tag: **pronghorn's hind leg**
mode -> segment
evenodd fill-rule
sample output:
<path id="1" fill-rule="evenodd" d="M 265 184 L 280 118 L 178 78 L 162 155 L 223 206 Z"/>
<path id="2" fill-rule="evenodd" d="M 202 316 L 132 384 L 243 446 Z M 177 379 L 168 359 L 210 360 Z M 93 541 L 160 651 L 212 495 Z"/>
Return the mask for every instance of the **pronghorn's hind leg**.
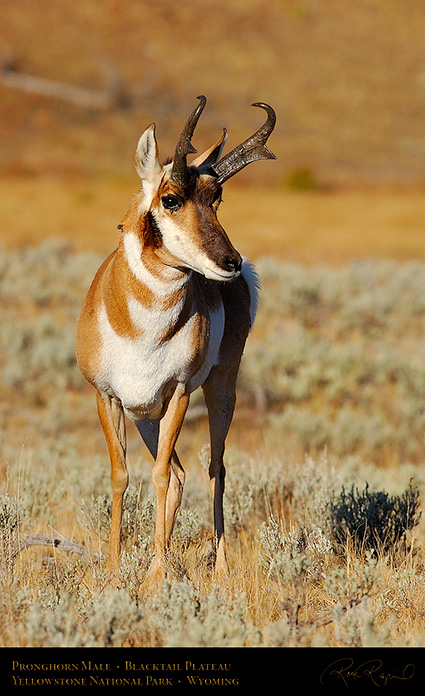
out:
<path id="1" fill-rule="evenodd" d="M 111 464 L 112 510 L 108 566 L 111 576 L 117 571 L 119 567 L 122 506 L 123 496 L 128 484 L 128 474 L 126 464 L 126 430 L 124 414 L 121 405 L 114 399 L 97 391 L 97 404 L 99 417 L 104 433 L 109 452 Z"/>
<path id="2" fill-rule="evenodd" d="M 182 466 L 175 450 L 172 451 L 169 487 L 167 492 L 166 507 L 166 543 L 168 546 L 174 525 L 181 503 L 185 478 L 185 472 Z"/>
<path id="3" fill-rule="evenodd" d="M 158 436 L 153 437 L 152 431 L 146 436 L 148 447 L 155 456 L 152 478 L 156 493 L 155 556 L 144 583 L 145 589 L 154 590 L 158 583 L 165 579 L 166 571 L 165 563 L 167 550 L 174 522 L 181 500 L 185 475 L 174 449 L 182 425 L 189 401 L 189 394 L 185 385 L 178 384 L 171 398 L 166 411 L 157 428 Z M 138 428 L 143 438 L 144 428 L 138 421 Z"/>
<path id="4" fill-rule="evenodd" d="M 171 458 L 170 478 L 166 501 L 166 542 L 168 546 L 174 524 L 181 502 L 185 480 L 185 473 L 174 448 Z M 159 429 L 159 419 L 154 420 L 144 419 L 145 420 L 136 421 L 136 425 L 146 445 L 154 459 L 156 459 L 158 447 Z"/>

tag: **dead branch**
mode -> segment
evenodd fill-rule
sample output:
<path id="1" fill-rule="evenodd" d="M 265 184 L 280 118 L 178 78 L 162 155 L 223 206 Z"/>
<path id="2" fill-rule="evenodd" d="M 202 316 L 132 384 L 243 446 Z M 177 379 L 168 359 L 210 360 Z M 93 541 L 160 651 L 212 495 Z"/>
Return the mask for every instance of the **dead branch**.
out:
<path id="1" fill-rule="evenodd" d="M 11 558 L 14 558 L 26 548 L 30 546 L 47 546 L 57 548 L 70 553 L 75 553 L 82 557 L 100 559 L 101 557 L 101 553 L 93 549 L 88 549 L 83 543 L 82 545 L 77 542 L 75 538 L 71 541 L 65 537 L 58 533 L 50 535 L 46 535 L 41 533 L 37 535 L 23 539 L 11 554 Z"/>
<path id="2" fill-rule="evenodd" d="M 26 74 L 17 72 L 10 64 L 4 65 L 0 73 L 0 78 L 1 82 L 9 87 L 21 90 L 28 93 L 38 94 L 47 97 L 60 99 L 74 104 L 81 107 L 99 110 L 106 110 L 114 106 L 117 99 L 118 91 L 115 85 L 113 89 L 100 91 L 84 88 L 53 80 L 41 77 Z"/>

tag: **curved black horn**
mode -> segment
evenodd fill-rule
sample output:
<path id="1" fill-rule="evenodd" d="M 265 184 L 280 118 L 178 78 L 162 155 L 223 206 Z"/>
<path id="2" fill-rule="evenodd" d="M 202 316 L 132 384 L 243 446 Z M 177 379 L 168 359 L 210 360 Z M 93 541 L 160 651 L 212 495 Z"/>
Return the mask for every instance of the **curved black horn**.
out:
<path id="1" fill-rule="evenodd" d="M 191 143 L 191 139 L 197 123 L 206 103 L 206 97 L 202 95 L 197 98 L 201 101 L 190 115 L 181 134 L 178 142 L 176 146 L 171 177 L 176 183 L 183 187 L 185 186 L 187 178 L 187 163 L 186 159 L 188 154 L 197 152 L 193 147 Z"/>
<path id="2" fill-rule="evenodd" d="M 217 176 L 217 181 L 221 184 L 250 163 L 257 160 L 270 159 L 276 159 L 276 156 L 264 145 L 274 128 L 276 121 L 276 114 L 272 107 L 264 103 L 258 102 L 251 105 L 265 109 L 267 113 L 267 119 L 263 126 L 256 131 L 253 135 L 226 155 L 217 163 L 213 165 L 213 169 Z"/>

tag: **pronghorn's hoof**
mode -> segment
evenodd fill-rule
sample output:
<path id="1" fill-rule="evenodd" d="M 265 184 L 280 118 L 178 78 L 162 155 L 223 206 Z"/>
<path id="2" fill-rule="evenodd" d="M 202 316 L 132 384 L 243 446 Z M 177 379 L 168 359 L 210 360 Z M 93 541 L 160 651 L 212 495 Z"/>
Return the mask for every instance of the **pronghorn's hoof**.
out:
<path id="1" fill-rule="evenodd" d="M 224 580 L 228 578 L 230 574 L 225 551 L 224 539 L 222 538 L 218 545 L 216 552 L 216 558 L 214 570 L 214 577 L 218 580 Z"/>
<path id="2" fill-rule="evenodd" d="M 164 565 L 159 563 L 155 563 L 155 557 L 145 577 L 142 581 L 140 586 L 139 593 L 143 595 L 152 595 L 156 593 L 158 588 L 158 585 L 165 581 L 166 575 Z"/>
<path id="3" fill-rule="evenodd" d="M 227 562 L 223 563 L 225 564 L 218 564 L 217 562 L 214 568 L 214 579 L 220 582 L 226 581 L 230 576 L 229 568 L 228 567 Z"/>

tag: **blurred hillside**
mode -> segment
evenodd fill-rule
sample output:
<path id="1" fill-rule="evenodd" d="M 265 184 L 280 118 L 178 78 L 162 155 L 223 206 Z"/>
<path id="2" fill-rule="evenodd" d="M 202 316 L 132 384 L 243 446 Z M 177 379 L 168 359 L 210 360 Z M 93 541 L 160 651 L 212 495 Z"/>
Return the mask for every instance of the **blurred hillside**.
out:
<path id="1" fill-rule="evenodd" d="M 359 0 L 355 3 L 342 0 L 196 0 L 173 2 L 168 0 L 9 0 L 0 4 L 0 59 L 4 76 L 28 75 L 94 91 L 101 101 L 91 106 L 79 106 L 66 99 L 26 92 L 0 80 L 0 174 L 23 174 L 133 177 L 132 161 L 135 144 L 142 130 L 153 120 L 157 122 L 161 156 L 171 155 L 182 124 L 201 92 L 209 99 L 194 140 L 198 150 L 209 145 L 224 124 L 229 129 L 230 148 L 261 126 L 263 115 L 248 106 L 254 101 L 267 101 L 275 107 L 279 122 L 269 143 L 278 157 L 277 163 L 260 163 L 238 176 L 238 183 L 261 180 L 283 186 L 290 179 L 295 186 L 422 185 L 425 181 L 425 5 L 423 0 Z"/>

